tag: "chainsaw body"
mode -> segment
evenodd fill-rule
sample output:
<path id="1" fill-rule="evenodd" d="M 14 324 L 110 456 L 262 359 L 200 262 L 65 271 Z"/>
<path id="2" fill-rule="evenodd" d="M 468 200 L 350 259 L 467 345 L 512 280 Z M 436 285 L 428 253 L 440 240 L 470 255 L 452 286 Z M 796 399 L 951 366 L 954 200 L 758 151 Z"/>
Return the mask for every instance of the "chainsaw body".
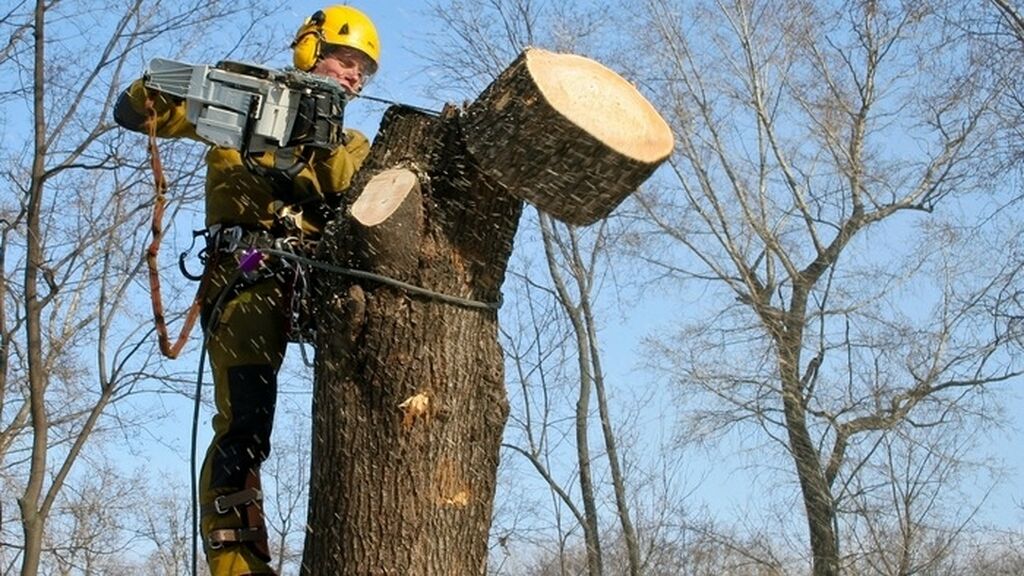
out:
<path id="1" fill-rule="evenodd" d="M 343 115 L 349 95 L 336 82 L 320 76 L 296 70 L 276 70 L 252 64 L 233 61 L 222 61 L 214 66 L 198 65 L 158 58 L 151 61 L 145 75 L 145 85 L 164 93 L 183 98 L 187 105 L 187 117 L 200 137 L 218 146 L 240 150 L 244 156 L 296 146 L 333 149 L 344 143 Z"/>

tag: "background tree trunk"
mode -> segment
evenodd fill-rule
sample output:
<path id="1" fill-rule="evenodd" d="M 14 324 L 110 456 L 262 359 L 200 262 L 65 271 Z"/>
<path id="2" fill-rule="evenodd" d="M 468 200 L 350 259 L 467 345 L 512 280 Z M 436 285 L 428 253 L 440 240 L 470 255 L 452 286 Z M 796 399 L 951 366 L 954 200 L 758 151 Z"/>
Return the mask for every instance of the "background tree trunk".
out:
<path id="1" fill-rule="evenodd" d="M 369 281 L 326 275 L 321 277 L 317 368 L 313 410 L 314 436 L 309 522 L 303 571 L 307 575 L 380 574 L 484 574 L 500 441 L 508 411 L 497 331 L 497 311 L 456 306 Z M 398 279 L 444 294 L 488 302 L 497 301 L 521 210 L 521 201 L 499 191 L 465 162 L 457 112 L 439 119 L 393 107 L 385 116 L 372 153 L 352 188 L 354 200 L 372 175 L 401 164 L 420 176 L 421 214 L 402 208 L 392 215 L 422 226 L 391 222 L 388 233 L 369 233 L 353 218 L 341 218 L 327 236 L 321 258 Z M 418 257 L 380 260 L 376 243 L 406 245 Z"/>

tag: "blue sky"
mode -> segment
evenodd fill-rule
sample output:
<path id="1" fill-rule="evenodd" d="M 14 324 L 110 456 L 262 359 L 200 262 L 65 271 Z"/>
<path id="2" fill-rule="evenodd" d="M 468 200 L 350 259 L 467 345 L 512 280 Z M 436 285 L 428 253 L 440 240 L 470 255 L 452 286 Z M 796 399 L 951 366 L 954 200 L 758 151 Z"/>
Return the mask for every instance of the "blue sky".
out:
<path id="1" fill-rule="evenodd" d="M 417 55 L 429 25 L 437 24 L 423 14 L 427 8 L 421 0 L 394 0 L 386 2 L 355 2 L 351 4 L 366 12 L 377 25 L 382 45 L 381 69 L 366 90 L 367 94 L 430 108 L 440 108 L 443 103 L 422 98 L 424 82 L 417 80 L 427 73 Z M 652 330 L 664 326 L 667 310 L 677 309 L 677 303 L 663 301 L 647 301 L 645 308 L 649 312 L 636 314 L 629 318 L 608 320 L 616 329 L 602 335 L 608 357 L 604 365 L 614 379 L 624 382 L 635 382 L 646 377 L 636 372 L 634 364 L 642 355 L 640 340 Z M 709 478 L 697 493 L 713 507 L 727 512 L 748 497 L 751 471 L 741 469 L 750 463 L 740 456 L 708 455 L 708 460 L 694 462 L 693 471 L 695 475 L 709 474 Z M 1012 482 L 1007 482 L 992 495 L 985 516 L 1006 526 L 1019 525 L 1022 513 L 1011 502 L 1024 498 Z M 1019 429 L 995 433 L 990 439 L 990 446 L 1013 467 L 1009 477 L 1019 477 L 1024 461 L 1015 447 L 1020 443 L 1021 433 Z M 347 123 L 373 137 L 385 106 L 357 100 L 347 109 Z M 301 1 L 292 5 L 288 15 L 295 29 L 305 17 L 325 5 L 320 2 Z M 1001 391 L 1013 406 L 1022 407 L 1021 394 L 1017 393 L 1019 386 L 1010 383 L 1001 385 Z M 1022 410 L 1009 409 L 1010 420 Z M 464 94 L 451 96 L 460 99 L 474 97 Z"/>
<path id="2" fill-rule="evenodd" d="M 418 56 L 432 21 L 422 14 L 426 8 L 422 1 L 393 0 L 356 3 L 376 22 L 382 41 L 382 67 L 365 93 L 429 108 L 440 108 L 443 102 L 424 98 L 424 75 L 428 73 Z M 645 300 L 622 319 L 610 311 L 604 321 L 611 329 L 601 333 L 609 379 L 625 387 L 622 398 L 637 390 L 653 390 L 665 384 L 634 368 L 644 353 L 640 339 L 654 329 L 665 328 L 677 309 L 699 304 L 700 298 L 681 303 L 679 294 L 664 294 Z M 739 507 L 757 496 L 750 488 L 761 476 L 745 467 L 754 456 L 740 454 L 738 447 L 724 444 L 715 451 L 693 455 L 686 468 L 694 479 L 708 475 L 689 498 L 706 504 L 725 519 L 743 514 Z M 163 395 L 146 401 L 164 404 L 170 415 L 159 430 L 145 430 L 145 436 L 125 440 L 125 462 L 135 457 L 150 470 L 176 480 L 168 483 L 178 487 L 188 479 L 188 449 L 192 410 L 187 398 Z M 283 430 L 290 421 L 286 412 L 308 415 L 311 383 L 310 372 L 303 366 L 300 350 L 293 346 L 289 351 L 288 373 L 297 376 L 283 381 L 277 430 Z M 996 490 L 980 515 L 1004 526 L 1019 527 L 1022 519 L 1019 504 L 1024 499 L 1019 482 L 1010 481 Z M 991 451 L 1008 461 L 1010 479 L 1019 479 L 1022 471 L 1021 435 L 1018 424 L 1013 430 L 993 434 L 990 440 Z M 385 106 L 357 100 L 347 110 L 346 122 L 373 137 Z M 325 4 L 303 1 L 292 4 L 267 24 L 290 32 L 298 28 L 303 19 Z M 658 434 L 671 434 L 672 403 L 667 402 L 655 407 L 646 419 L 650 432 L 643 440 L 658 438 Z M 196 367 L 199 335 L 194 331 L 188 354 L 175 361 L 164 361 L 166 371 L 193 375 Z M 999 400 L 1007 403 L 1010 420 L 1016 420 L 1024 411 L 1018 382 L 1000 385 Z M 204 450 L 210 435 L 210 410 L 203 410 L 200 425 L 200 451 Z M 290 65 L 290 54 L 284 41 L 278 58 L 266 64 L 281 67 Z M 168 263 L 183 247 L 167 242 L 162 256 Z M 17 123 L 5 125 L 7 138 L 18 139 L 21 135 Z M 176 227 L 186 233 L 192 226 L 182 217 Z M 452 100 L 472 99 L 473 94 L 451 94 Z M 143 453 L 128 453 L 130 448 L 139 448 Z M 209 387 L 204 392 L 208 400 L 212 392 Z M 793 515 L 801 514 L 798 504 Z M 525 244 L 517 247 L 518 252 L 526 248 Z M 666 421 L 656 420 L 664 414 Z M 573 466 L 570 459 L 564 465 Z"/>
<path id="3" fill-rule="evenodd" d="M 440 108 L 443 103 L 423 98 L 423 83 L 418 75 L 427 74 L 417 56 L 428 20 L 422 13 L 425 9 L 422 2 L 402 0 L 385 2 L 369 2 L 354 4 L 376 21 L 382 44 L 381 69 L 366 90 L 366 94 L 430 108 Z M 601 336 L 607 352 L 605 366 L 614 380 L 646 387 L 659 385 L 650 381 L 649 376 L 636 372 L 633 365 L 642 355 L 640 339 L 651 330 L 662 327 L 670 317 L 666 312 L 679 305 L 662 299 L 646 301 L 628 319 L 608 318 L 607 323 L 616 327 Z M 694 477 L 708 476 L 692 497 L 703 501 L 721 514 L 730 516 L 742 513 L 738 508 L 755 495 L 750 489 L 756 473 L 744 468 L 750 455 L 743 456 L 722 446 L 719 452 L 696 455 L 689 467 Z M 983 516 L 1006 526 L 1020 526 L 1020 512 L 1012 503 L 1022 497 L 1019 488 L 1009 481 L 992 496 Z M 290 384 L 284 384 L 283 404 L 298 412 L 308 409 L 308 381 L 302 382 L 301 355 L 296 347 L 289 349 L 289 366 L 301 376 Z M 346 117 L 347 124 L 373 137 L 384 105 L 357 100 L 350 104 Z M 1009 477 L 1019 477 L 1022 464 L 1019 448 L 1021 433 L 1017 430 L 993 435 L 990 446 L 1014 467 Z M 276 22 L 288 30 L 296 29 L 305 17 L 322 7 L 322 2 L 295 2 Z M 187 434 L 183 424 L 191 418 L 191 411 L 175 402 L 173 424 L 177 431 L 176 444 L 187 446 Z M 200 446 L 204 447 L 209 438 L 209 413 L 204 412 L 200 428 Z M 290 52 L 283 46 L 280 59 L 266 63 L 273 66 L 290 65 Z M 187 358 L 177 362 L 176 370 L 185 370 L 192 360 Z M 1014 405 L 1021 406 L 1020 394 L 1015 394 Z M 1011 417 L 1022 412 L 1017 409 L 1010 412 Z M 669 410 L 670 406 L 662 405 L 658 411 Z M 283 425 L 286 420 L 279 418 L 278 423 Z M 474 95 L 458 95 L 463 99 Z"/>

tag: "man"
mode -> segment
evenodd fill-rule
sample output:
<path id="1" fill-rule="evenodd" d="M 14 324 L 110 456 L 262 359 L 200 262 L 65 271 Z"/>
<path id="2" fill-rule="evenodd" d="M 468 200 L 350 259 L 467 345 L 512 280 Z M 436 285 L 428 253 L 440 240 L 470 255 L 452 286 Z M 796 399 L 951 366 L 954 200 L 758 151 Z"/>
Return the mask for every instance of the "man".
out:
<path id="1" fill-rule="evenodd" d="M 276 378 L 288 341 L 291 288 L 281 275 L 263 274 L 242 282 L 235 281 L 243 247 L 255 245 L 258 239 L 293 237 L 316 240 L 326 222 L 320 207 L 348 188 L 351 178 L 370 151 L 366 136 L 347 129 L 345 143 L 332 151 L 283 149 L 256 157 L 257 171 L 249 170 L 237 150 L 212 146 L 206 156 L 206 223 L 213 236 L 206 272 L 210 287 L 205 298 L 204 325 L 208 332 L 207 348 L 213 372 L 217 413 L 213 420 L 214 435 L 200 477 L 201 528 L 211 576 L 245 576 L 272 575 L 266 528 L 261 508 L 259 467 L 268 455 L 276 395 Z M 379 62 L 379 39 L 372 21 L 360 11 L 348 6 L 332 6 L 316 12 L 302 24 L 292 45 L 294 67 L 333 79 L 351 94 L 357 94 L 376 70 Z M 154 113 L 156 135 L 197 139 L 195 127 L 186 120 L 185 101 L 146 88 L 139 79 L 123 93 L 115 108 L 115 121 L 130 130 L 147 131 L 147 114 Z M 293 179 L 272 167 L 293 164 L 296 158 L 309 161 Z"/>

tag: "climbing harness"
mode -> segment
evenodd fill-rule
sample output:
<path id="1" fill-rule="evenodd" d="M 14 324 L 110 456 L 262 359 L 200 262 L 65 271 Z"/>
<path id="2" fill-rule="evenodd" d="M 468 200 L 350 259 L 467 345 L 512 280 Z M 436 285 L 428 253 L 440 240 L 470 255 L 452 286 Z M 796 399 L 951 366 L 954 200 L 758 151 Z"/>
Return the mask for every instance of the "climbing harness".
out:
<path id="1" fill-rule="evenodd" d="M 289 254 L 311 253 L 315 248 L 316 242 L 304 239 L 300 235 L 276 236 L 264 230 L 250 230 L 240 226 L 223 226 L 215 225 L 204 231 L 196 232 L 207 237 L 206 257 L 212 254 L 232 255 L 236 261 L 241 284 L 250 285 L 263 280 L 273 278 L 277 280 L 284 290 L 286 337 L 289 342 L 301 344 L 312 341 L 313 332 L 310 311 L 309 291 L 310 285 L 305 267 L 295 264 L 291 260 L 271 257 L 270 251 Z"/>
<path id="2" fill-rule="evenodd" d="M 309 320 L 310 298 L 309 269 L 316 269 L 364 280 L 372 281 L 444 303 L 471 309 L 498 310 L 502 301 L 486 302 L 441 293 L 375 273 L 339 266 L 316 260 L 306 255 L 315 252 L 316 243 L 296 236 L 277 237 L 265 230 L 250 230 L 240 226 L 223 226 L 215 225 L 206 230 L 193 232 L 193 239 L 203 235 L 206 239 L 206 247 L 200 253 L 200 260 L 204 262 L 215 254 L 233 255 L 238 263 L 237 270 L 242 284 L 251 284 L 264 279 L 276 278 L 285 289 L 288 306 L 285 311 L 288 341 L 299 344 L 312 341 L 312 324 Z M 179 267 L 191 277 L 183 260 L 191 252 L 191 248 L 180 255 Z"/>

